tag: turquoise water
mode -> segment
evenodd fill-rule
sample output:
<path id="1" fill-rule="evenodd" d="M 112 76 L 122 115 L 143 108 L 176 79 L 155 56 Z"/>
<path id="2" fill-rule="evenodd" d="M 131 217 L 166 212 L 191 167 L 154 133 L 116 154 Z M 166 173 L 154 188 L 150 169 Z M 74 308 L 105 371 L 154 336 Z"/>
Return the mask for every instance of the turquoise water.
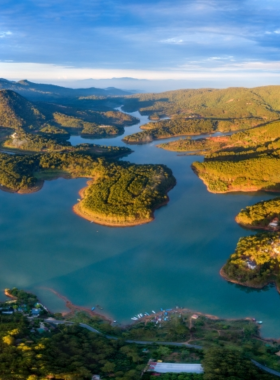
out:
<path id="1" fill-rule="evenodd" d="M 121 322 L 127 322 L 136 313 L 180 306 L 223 317 L 236 318 L 248 316 L 263 320 L 262 335 L 269 337 L 280 337 L 280 301 L 278 292 L 272 287 L 262 290 L 252 290 L 228 283 L 219 276 L 219 270 L 233 251 L 239 238 L 251 233 L 239 227 L 234 220 L 235 215 L 245 206 L 266 199 L 270 199 L 274 195 L 262 193 L 216 195 L 208 193 L 204 185 L 191 170 L 190 165 L 197 158 L 178 155 L 155 147 L 156 143 L 129 147 L 135 151 L 125 159 L 135 163 L 163 163 L 171 168 L 177 180 L 177 186 L 169 193 L 170 203 L 155 212 L 155 222 L 131 228 L 113 228 L 92 224 L 74 214 L 71 210 L 77 199 L 79 190 L 86 185 L 86 179 L 67 180 L 62 179 L 46 182 L 42 190 L 32 194 L 22 195 L 0 192 L 0 288 L 16 286 L 36 292 L 52 311 L 60 311 L 65 308 L 63 302 L 42 287 L 50 287 L 67 296 L 73 303 L 84 306 L 102 305 L 105 312 Z M 96 140 L 95 143 L 125 146 L 121 138 Z M 89 141 L 78 137 L 71 137 L 72 144 Z M 126 134 L 133 133 L 140 128 L 136 126 L 126 128 Z M 141 123 L 147 122 L 147 117 L 141 117 Z"/>

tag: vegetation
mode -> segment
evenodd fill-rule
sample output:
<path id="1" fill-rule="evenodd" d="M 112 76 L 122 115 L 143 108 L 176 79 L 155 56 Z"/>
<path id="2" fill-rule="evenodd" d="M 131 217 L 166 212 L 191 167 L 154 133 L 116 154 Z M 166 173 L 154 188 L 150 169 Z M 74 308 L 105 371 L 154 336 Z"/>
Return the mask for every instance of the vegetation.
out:
<path id="1" fill-rule="evenodd" d="M 58 175 L 66 175 L 69 177 L 88 177 L 92 176 L 93 170 L 100 164 L 96 157 L 101 157 L 116 158 L 127 154 L 131 152 L 129 148 L 115 147 L 110 147 L 88 144 L 82 144 L 75 147 L 71 147 L 72 152 L 50 153 L 30 155 L 11 155 L 0 152 L 0 184 L 3 189 L 16 192 L 27 192 L 37 190 L 42 184 L 44 178 L 49 179 Z"/>
<path id="2" fill-rule="evenodd" d="M 8 139 L 4 142 L 3 147 L 8 148 L 27 151 L 43 152 L 54 151 L 60 151 L 72 145 L 64 140 L 59 141 L 56 139 L 28 133 L 22 132 L 18 132 L 14 134 Z"/>
<path id="3" fill-rule="evenodd" d="M 240 211 L 236 218 L 237 223 L 253 228 L 266 228 L 271 221 L 275 218 L 280 218 L 280 198 L 277 198 L 266 201 L 259 202 L 252 206 L 248 206 Z"/>
<path id="4" fill-rule="evenodd" d="M 68 132 L 64 129 L 63 128 L 59 128 L 55 126 L 48 123 L 45 123 L 40 129 L 40 133 L 43 133 L 44 135 L 53 136 L 67 137 L 69 136 Z"/>
<path id="5" fill-rule="evenodd" d="M 216 348 L 207 351 L 203 360 L 202 361 L 205 373 L 203 377 L 204 380 L 225 380 L 229 379 L 236 380 L 267 380 L 272 379 L 275 377 L 268 374 L 262 372 L 252 364 L 250 360 L 248 360 L 244 354 L 231 350 L 225 350 L 221 348 Z"/>
<path id="6" fill-rule="evenodd" d="M 162 165 L 133 165 L 125 162 L 116 164 L 103 162 L 94 173 L 95 178 L 94 182 L 87 187 L 84 192 L 82 201 L 77 204 L 74 209 L 79 215 L 102 224 L 117 225 L 131 225 L 149 222 L 153 219 L 153 213 L 154 209 L 168 202 L 167 191 L 175 185 L 175 180 L 170 170 L 166 167 Z"/>
<path id="7" fill-rule="evenodd" d="M 7 293 L 11 296 L 16 299 L 17 303 L 16 301 L 15 305 L 19 305 L 17 306 L 24 304 L 29 307 L 31 307 L 38 303 L 39 301 L 36 295 L 17 288 L 14 288 L 10 289 L 5 289 L 7 295 Z"/>
<path id="8" fill-rule="evenodd" d="M 159 147 L 169 150 L 178 151 L 183 151 L 206 155 L 207 159 L 211 158 L 216 159 L 220 157 L 224 159 L 228 156 L 249 155 L 258 155 L 264 152 L 269 153 L 279 149 L 280 145 L 280 121 L 275 121 L 256 128 L 240 132 L 235 133 L 231 135 L 194 140 L 186 139 L 177 140 L 172 142 L 159 145 Z"/>
<path id="9" fill-rule="evenodd" d="M 75 207 L 75 211 L 100 222 L 108 222 L 114 224 L 136 224 L 151 221 L 153 210 L 167 202 L 168 198 L 166 194 L 169 189 L 175 185 L 175 180 L 170 170 L 162 165 L 133 165 L 126 162 L 114 163 L 95 158 L 98 154 L 102 155 L 102 147 L 85 144 L 75 148 L 72 152 L 53 153 L 23 156 L 0 154 L 0 181 L 2 188 L 18 192 L 32 191 L 42 185 L 42 180 L 63 175 L 70 178 L 83 177 L 94 178 L 94 182 L 86 189 L 84 199 Z M 113 156 L 128 153 L 128 148 L 112 148 L 107 149 L 107 156 Z"/>
<path id="10" fill-rule="evenodd" d="M 212 133 L 216 125 L 215 121 L 208 120 L 192 119 L 187 119 L 178 118 L 170 120 L 166 120 L 155 123 L 150 123 L 145 125 L 140 128 L 145 130 L 131 135 L 126 136 L 123 140 L 128 143 L 146 143 L 154 140 L 176 136 L 185 135 L 190 135 L 206 133 Z"/>
<path id="11" fill-rule="evenodd" d="M 233 321 L 213 319 L 200 315 L 198 319 L 192 321 L 190 312 L 172 313 L 172 324 L 163 320 L 161 324 L 154 326 L 158 337 L 163 336 L 161 330 L 165 330 L 165 340 L 172 341 L 174 332 L 181 334 L 181 341 L 186 339 L 182 330 L 182 326 L 188 329 L 192 323 L 190 334 L 197 334 L 204 345 L 204 350 L 156 344 L 140 345 L 125 342 L 127 338 L 141 340 L 146 339 L 147 332 L 151 327 L 142 323 L 126 328 L 115 327 L 103 322 L 101 317 L 91 317 L 83 312 L 75 315 L 70 314 L 70 319 L 78 323 L 71 325 L 54 325 L 48 317 L 57 317 L 48 311 L 38 300 L 34 294 L 15 288 L 5 290 L 17 299 L 0 303 L 0 368 L 1 378 L 8 380 L 20 379 L 25 380 L 42 380 L 49 379 L 72 380 L 90 380 L 93 374 L 98 374 L 103 380 L 136 380 L 141 378 L 141 373 L 150 359 L 174 363 L 202 363 L 205 374 L 164 374 L 159 377 L 164 380 L 223 380 L 231 378 L 243 380 L 248 379 L 272 380 L 274 377 L 259 371 L 249 360 L 253 358 L 278 370 L 279 360 L 275 353 L 279 351 L 280 346 L 278 341 L 268 343 L 259 339 L 256 324 L 248 320 L 239 320 Z M 105 333 L 117 331 L 118 339 L 112 339 L 100 334 L 93 333 L 77 325 L 82 322 L 99 329 L 102 325 Z M 152 372 L 144 372 L 143 379 L 148 380 L 153 379 Z M 140 331 L 135 337 L 130 331 Z M 9 315 L 4 313 L 9 310 Z"/>
<path id="12" fill-rule="evenodd" d="M 11 128 L 15 129 L 20 127 L 32 129 L 38 126 L 40 123 L 44 121 L 44 117 L 36 107 L 30 102 L 20 95 L 12 91 L 8 90 L 0 90 L 0 123 L 1 127 Z"/>
<path id="13" fill-rule="evenodd" d="M 129 327 L 123 332 L 122 336 L 127 339 L 144 340 L 155 342 L 160 341 L 187 342 L 191 344 L 199 345 L 205 348 L 216 347 L 234 347 L 237 349 L 244 344 L 244 342 L 258 334 L 257 328 L 255 323 L 249 319 L 239 320 L 223 320 L 210 316 L 198 315 L 197 319 L 193 319 L 193 313 L 184 309 L 179 311 L 174 311 L 168 312 L 167 320 L 164 320 L 164 312 L 159 318 L 153 317 Z"/>
<path id="14" fill-rule="evenodd" d="M 270 282 L 275 282 L 278 284 L 280 280 L 280 233 L 260 233 L 256 235 L 244 237 L 240 239 L 237 245 L 237 248 L 223 268 L 223 271 L 228 279 L 247 286 L 262 287 L 266 285 Z"/>
<path id="15" fill-rule="evenodd" d="M 162 93 L 143 94 L 139 94 L 128 96 L 124 99 L 124 110 L 129 111 L 134 111 L 138 110 L 143 114 L 151 115 L 159 117 L 165 116 L 184 115 L 196 117 L 223 119 L 239 119 L 255 117 L 265 120 L 279 119 L 278 111 L 280 110 L 279 97 L 279 86 L 269 86 L 251 89 L 243 88 L 213 89 L 183 90 L 170 91 Z"/>
<path id="16" fill-rule="evenodd" d="M 100 125 L 98 126 L 92 123 L 84 123 L 84 126 L 81 132 L 81 136 L 98 137 L 110 137 L 115 136 L 124 132 L 124 129 L 119 127 L 119 128 L 113 126 L 107 125 Z"/>
<path id="17" fill-rule="evenodd" d="M 107 125 L 97 125 L 96 123 L 92 123 L 72 116 L 68 116 L 64 114 L 54 113 L 54 119 L 57 124 L 63 127 L 70 128 L 76 128 L 80 130 L 81 135 L 96 137 L 104 137 L 113 135 L 117 135 L 123 133 L 123 128 L 118 128 L 113 126 Z"/>
<path id="18" fill-rule="evenodd" d="M 187 118 L 177 117 L 170 120 L 165 120 L 154 123 L 154 122 L 149 123 L 140 127 L 145 131 L 129 135 L 124 138 L 124 141 L 128 143 L 146 143 L 154 140 L 179 136 L 190 135 L 209 134 L 220 131 L 221 132 L 226 132 L 241 129 L 251 128 L 256 125 L 265 123 L 262 119 L 257 119 L 253 118 L 247 119 L 223 120 L 207 119 Z M 162 148 L 177 151 L 186 151 L 190 150 L 189 142 L 198 141 L 196 140 L 183 139 L 185 140 L 177 140 L 169 143 L 158 145 Z M 214 138 L 200 140 L 205 142 L 206 144 L 215 141 Z M 200 150 L 202 149 L 195 146 L 195 150 Z M 218 144 L 217 149 L 220 148 Z M 215 143 L 217 144 L 219 140 Z"/>
<path id="19" fill-rule="evenodd" d="M 34 104 L 15 92 L 10 90 L 0 90 L 0 128 L 11 128 L 18 132 L 25 130 L 34 132 L 47 137 L 54 135 L 61 137 L 67 136 L 69 131 L 74 129 L 76 132 L 95 137 L 115 136 L 123 133 L 123 127 L 129 125 L 135 124 L 138 120 L 131 116 L 118 111 L 113 111 L 105 107 L 105 111 L 94 111 L 89 109 L 83 110 L 69 106 L 65 106 L 41 102 Z"/>
<path id="20" fill-rule="evenodd" d="M 215 193 L 222 193 L 234 191 L 256 191 L 260 190 L 273 191 L 280 191 L 280 183 L 278 174 L 278 170 L 280 162 L 278 157 L 268 156 L 265 155 L 255 158 L 237 161 L 220 161 L 220 160 L 201 162 L 196 162 L 192 164 L 194 170 L 207 186 L 208 190 Z"/>

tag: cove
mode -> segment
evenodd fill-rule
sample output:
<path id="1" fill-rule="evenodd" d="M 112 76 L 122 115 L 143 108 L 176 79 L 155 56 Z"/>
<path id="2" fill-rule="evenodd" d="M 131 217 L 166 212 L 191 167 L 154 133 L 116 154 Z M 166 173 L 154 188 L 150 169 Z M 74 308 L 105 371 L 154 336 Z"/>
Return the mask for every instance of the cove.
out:
<path id="1" fill-rule="evenodd" d="M 128 228 L 111 228 L 89 223 L 72 213 L 72 207 L 77 201 L 79 190 L 86 185 L 86 179 L 46 181 L 42 190 L 36 193 L 23 195 L 0 192 L 0 285 L 2 289 L 14 286 L 35 292 L 52 311 L 61 311 L 64 307 L 60 300 L 44 288 L 53 288 L 68 297 L 74 304 L 88 306 L 101 305 L 104 311 L 120 322 L 129 322 L 132 316 L 141 312 L 181 306 L 226 318 L 240 318 L 248 316 L 263 320 L 262 336 L 280 338 L 280 326 L 279 322 L 280 304 L 279 295 L 273 287 L 262 290 L 253 290 L 228 283 L 219 276 L 219 270 L 233 251 L 239 238 L 254 233 L 243 229 L 235 223 L 234 218 L 241 208 L 277 196 L 266 193 L 211 194 L 191 170 L 190 163 L 202 157 L 179 156 L 175 153 L 156 148 L 157 144 L 170 139 L 143 145 L 128 145 L 134 152 L 124 159 L 134 163 L 148 163 L 165 164 L 172 170 L 178 184 L 169 193 L 170 201 L 167 206 L 155 211 L 155 219 L 152 223 Z M 137 132 L 140 125 L 149 121 L 137 112 L 132 114 L 140 119 L 140 124 L 126 128 L 124 135 L 110 139 L 85 139 L 72 135 L 71 140 L 73 145 L 83 142 L 91 142 L 104 145 L 127 146 L 122 140 L 125 135 Z"/>

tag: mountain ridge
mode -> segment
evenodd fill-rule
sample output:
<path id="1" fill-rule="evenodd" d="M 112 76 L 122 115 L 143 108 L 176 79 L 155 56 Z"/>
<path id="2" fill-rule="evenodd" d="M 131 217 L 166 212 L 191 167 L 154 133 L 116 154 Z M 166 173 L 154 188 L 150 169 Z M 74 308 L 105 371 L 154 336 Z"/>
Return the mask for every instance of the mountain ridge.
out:
<path id="1" fill-rule="evenodd" d="M 29 81 L 25 79 L 18 81 L 10 81 L 4 78 L 0 78 L 0 90 L 10 90 L 14 91 L 30 100 L 36 101 L 41 100 L 45 101 L 54 100 L 61 98 L 78 98 L 82 96 L 89 96 L 93 95 L 98 96 L 121 96 L 130 95 L 131 92 L 119 89 L 114 87 L 110 87 L 106 89 L 96 88 L 97 87 L 81 88 L 75 89 L 51 84 L 35 83 Z"/>

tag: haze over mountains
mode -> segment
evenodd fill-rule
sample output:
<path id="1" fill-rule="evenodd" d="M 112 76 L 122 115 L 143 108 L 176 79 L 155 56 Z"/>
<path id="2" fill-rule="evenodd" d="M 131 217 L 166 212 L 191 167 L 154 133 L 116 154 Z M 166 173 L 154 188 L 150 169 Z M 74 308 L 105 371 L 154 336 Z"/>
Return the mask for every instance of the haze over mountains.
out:
<path id="1" fill-rule="evenodd" d="M 27 80 L 23 80 L 16 82 L 7 80 L 2 78 L 0 81 L 0 89 L 12 90 L 27 98 L 31 100 L 41 101 L 54 100 L 62 97 L 67 98 L 75 98 L 85 96 L 89 96 L 93 95 L 98 96 L 117 96 L 128 95 L 132 92 L 122 90 L 112 87 L 104 89 L 92 87 L 90 88 L 81 88 L 75 89 L 53 85 L 54 84 L 40 84 L 31 82 Z"/>

